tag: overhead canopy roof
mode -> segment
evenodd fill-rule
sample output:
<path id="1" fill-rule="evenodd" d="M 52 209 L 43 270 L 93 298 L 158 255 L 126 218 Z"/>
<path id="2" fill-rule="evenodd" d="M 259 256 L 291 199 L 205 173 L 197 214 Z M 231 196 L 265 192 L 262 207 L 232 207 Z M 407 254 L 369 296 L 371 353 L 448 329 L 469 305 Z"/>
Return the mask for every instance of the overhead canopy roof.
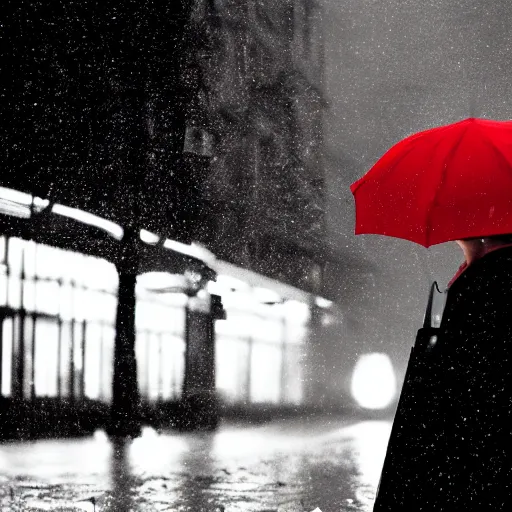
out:
<path id="1" fill-rule="evenodd" d="M 36 242 L 101 258 L 114 263 L 119 258 L 123 229 L 116 224 L 84 211 L 49 202 L 15 190 L 0 187 L 0 233 Z M 215 273 L 201 257 L 199 253 L 195 257 L 191 246 L 163 239 L 146 232 L 145 236 L 141 235 L 138 246 L 138 266 L 137 273 L 156 272 L 183 273 L 187 270 L 196 270 L 209 279 L 214 279 Z M 148 243 L 149 239 L 155 243 Z"/>

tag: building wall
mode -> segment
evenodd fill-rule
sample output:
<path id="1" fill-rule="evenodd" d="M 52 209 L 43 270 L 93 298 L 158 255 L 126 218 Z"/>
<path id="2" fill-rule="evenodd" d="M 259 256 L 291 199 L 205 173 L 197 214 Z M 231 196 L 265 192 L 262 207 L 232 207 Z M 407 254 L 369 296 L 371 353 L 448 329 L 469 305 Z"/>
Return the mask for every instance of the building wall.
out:
<path id="1" fill-rule="evenodd" d="M 324 237 L 324 186 L 321 127 L 324 104 L 321 86 L 323 61 L 319 4 L 311 1 L 258 1 L 234 2 L 233 1 L 198 2 L 192 30 L 201 43 L 188 64 L 202 78 L 196 106 L 188 120 L 211 138 L 213 151 L 208 171 L 202 183 L 202 196 L 210 208 L 211 218 L 205 230 L 199 226 L 195 236 L 222 259 L 311 291 L 320 292 Z"/>
<path id="2" fill-rule="evenodd" d="M 183 167 L 182 152 L 185 125 L 183 112 L 194 92 L 193 83 L 182 84 L 183 57 L 187 52 L 183 35 L 192 2 L 169 2 L 157 5 L 142 3 L 111 2 L 102 5 L 86 0 L 77 4 L 64 2 L 22 1 L 5 6 L 2 17 L 3 44 L 0 53 L 0 90 L 3 100 L 1 105 L 0 142 L 8 150 L 1 153 L 2 185 L 99 215 L 125 227 L 129 222 L 171 238 L 189 241 L 191 209 L 188 178 L 177 171 Z"/>

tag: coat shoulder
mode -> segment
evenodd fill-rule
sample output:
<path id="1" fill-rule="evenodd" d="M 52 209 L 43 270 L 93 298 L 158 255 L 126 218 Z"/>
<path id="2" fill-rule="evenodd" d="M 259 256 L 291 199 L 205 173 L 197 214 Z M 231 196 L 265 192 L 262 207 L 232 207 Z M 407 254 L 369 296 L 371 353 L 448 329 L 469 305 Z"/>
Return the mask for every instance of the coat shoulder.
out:
<path id="1" fill-rule="evenodd" d="M 453 284 L 448 292 L 441 324 L 441 332 L 444 339 L 446 348 L 465 350 L 472 346 L 477 354 L 498 345 L 512 337 L 512 248 L 498 250 L 489 254 L 468 268 Z"/>
<path id="2" fill-rule="evenodd" d="M 467 268 L 467 269 L 452 285 L 448 292 L 447 301 L 454 298 L 463 299 L 467 299 L 471 298 L 472 301 L 487 300 L 491 295 L 509 292 L 499 297 L 502 300 L 512 296 L 512 247 L 497 250 L 485 256 Z"/>

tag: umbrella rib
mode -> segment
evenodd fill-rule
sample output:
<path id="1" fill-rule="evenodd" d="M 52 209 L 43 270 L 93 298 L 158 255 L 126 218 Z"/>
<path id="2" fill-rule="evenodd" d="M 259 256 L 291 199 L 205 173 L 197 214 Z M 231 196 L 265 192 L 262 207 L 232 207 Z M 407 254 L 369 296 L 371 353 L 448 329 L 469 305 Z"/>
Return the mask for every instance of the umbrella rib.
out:
<path id="1" fill-rule="evenodd" d="M 406 142 L 409 144 L 409 148 L 405 152 L 400 154 L 389 166 L 386 174 L 383 179 L 387 178 L 399 163 L 411 152 L 418 148 L 410 143 L 414 142 L 418 143 L 417 139 L 423 139 L 427 133 L 434 132 L 441 132 L 453 128 L 453 125 L 442 126 L 433 128 L 420 132 L 412 134 L 396 144 L 402 144 Z M 352 191 L 353 194 L 357 193 L 355 192 L 369 181 L 365 179 L 366 175 L 355 182 L 354 185 L 358 184 Z M 395 145 L 388 151 L 392 150 L 397 146 Z M 379 161 L 374 164 L 377 165 Z"/>
<path id="2" fill-rule="evenodd" d="M 492 149 L 498 156 L 501 160 L 505 162 L 506 166 L 510 168 L 511 164 L 495 144 L 487 135 L 484 131 L 482 131 L 479 126 L 479 130 L 482 136 L 482 137 L 485 141 Z"/>
<path id="3" fill-rule="evenodd" d="M 382 181 L 386 181 L 384 180 L 391 175 L 392 171 L 394 171 L 397 165 L 408 156 L 411 152 L 415 150 L 415 147 L 411 145 L 410 148 L 402 153 L 399 157 L 395 159 L 389 167 L 384 177 L 383 175 Z"/>
<path id="4" fill-rule="evenodd" d="M 443 166 L 439 182 L 433 198 L 429 207 L 427 211 L 426 220 L 426 241 L 428 247 L 429 243 L 430 235 L 432 230 L 431 215 L 433 209 L 437 202 L 437 198 L 439 195 L 442 188 L 446 181 L 447 170 L 449 161 L 453 159 L 463 140 L 468 130 L 470 125 L 468 125 L 462 133 L 456 143 L 451 149 L 449 154 L 447 160 Z"/>
<path id="5" fill-rule="evenodd" d="M 390 175 L 397 165 L 414 150 L 415 150 L 415 146 L 411 146 L 396 158 L 389 166 L 385 175 L 381 178 L 381 182 L 384 182 Z M 361 187 L 370 182 L 363 176 L 359 181 L 359 183 L 353 191 L 354 195 Z"/>
<path id="6" fill-rule="evenodd" d="M 400 155 L 389 167 L 388 172 L 384 178 L 390 175 L 397 165 L 404 159 L 413 151 L 417 151 L 418 146 L 421 142 L 428 143 L 428 139 L 426 142 L 425 137 L 426 132 L 424 131 L 413 135 L 408 138 L 409 142 L 414 142 L 415 146 L 411 144 L 409 149 Z M 438 133 L 454 127 L 451 125 L 445 125 L 447 126 L 438 127 L 426 131 L 430 132 L 436 131 Z M 441 143 L 443 139 L 441 137 L 436 143 L 436 147 Z M 422 139 L 424 140 L 417 140 Z"/>

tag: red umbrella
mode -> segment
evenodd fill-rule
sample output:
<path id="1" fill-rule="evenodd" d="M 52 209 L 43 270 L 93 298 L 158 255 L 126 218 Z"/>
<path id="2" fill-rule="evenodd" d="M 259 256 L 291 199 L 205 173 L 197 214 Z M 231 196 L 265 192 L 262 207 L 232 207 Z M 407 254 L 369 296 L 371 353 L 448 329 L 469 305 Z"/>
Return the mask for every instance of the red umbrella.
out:
<path id="1" fill-rule="evenodd" d="M 512 121 L 495 121 L 471 118 L 456 123 L 424 131 L 408 137 L 389 149 L 366 174 L 351 186 L 356 205 L 356 234 L 380 234 L 410 240 L 426 247 L 451 240 L 512 233 Z"/>

